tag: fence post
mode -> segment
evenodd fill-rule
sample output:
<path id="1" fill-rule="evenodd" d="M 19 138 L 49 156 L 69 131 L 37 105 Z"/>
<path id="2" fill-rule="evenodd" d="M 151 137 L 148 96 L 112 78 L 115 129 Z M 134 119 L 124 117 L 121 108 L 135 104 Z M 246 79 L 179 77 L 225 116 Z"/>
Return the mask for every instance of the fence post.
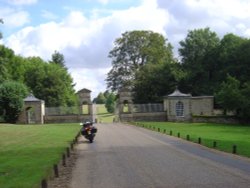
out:
<path id="1" fill-rule="evenodd" d="M 180 134 L 179 131 L 177 135 L 178 137 L 179 138 L 180 138 Z"/>
<path id="2" fill-rule="evenodd" d="M 216 148 L 217 146 L 217 142 L 215 140 L 213 143 L 213 148 Z"/>
<path id="3" fill-rule="evenodd" d="M 170 130 L 170 135 L 172 135 L 172 130 Z"/>
<path id="4" fill-rule="evenodd" d="M 66 157 L 64 153 L 62 156 L 62 165 L 65 166 L 66 166 Z"/>
<path id="5" fill-rule="evenodd" d="M 48 188 L 48 185 L 46 179 L 43 179 L 41 182 L 41 188 Z"/>
<path id="6" fill-rule="evenodd" d="M 201 138 L 199 136 L 198 141 L 198 143 L 201 144 Z"/>
<path id="7" fill-rule="evenodd" d="M 59 177 L 59 173 L 57 164 L 54 164 L 53 168 L 54 170 L 55 177 L 58 178 Z"/>
<path id="8" fill-rule="evenodd" d="M 232 153 L 235 154 L 237 153 L 237 146 L 235 145 L 233 145 L 233 148 Z"/>
<path id="9" fill-rule="evenodd" d="M 187 134 L 186 138 L 189 142 L 190 139 L 190 136 L 188 135 Z"/>
<path id="10" fill-rule="evenodd" d="M 70 150 L 68 146 L 66 149 L 67 156 L 69 159 L 70 155 Z"/>

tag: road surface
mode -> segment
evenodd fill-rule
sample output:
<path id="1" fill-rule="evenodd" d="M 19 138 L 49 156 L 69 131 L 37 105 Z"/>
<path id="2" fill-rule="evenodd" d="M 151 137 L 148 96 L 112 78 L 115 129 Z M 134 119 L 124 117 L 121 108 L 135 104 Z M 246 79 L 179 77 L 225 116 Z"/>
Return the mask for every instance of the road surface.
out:
<path id="1" fill-rule="evenodd" d="M 250 160 L 246 158 L 209 149 L 199 145 L 159 133 L 150 131 L 142 128 L 117 123 L 117 124 L 97 124 L 98 132 L 96 138 L 93 144 L 89 144 L 82 136 L 77 147 L 78 157 L 75 168 L 73 170 L 72 179 L 70 185 L 71 188 L 246 188 L 250 187 Z"/>

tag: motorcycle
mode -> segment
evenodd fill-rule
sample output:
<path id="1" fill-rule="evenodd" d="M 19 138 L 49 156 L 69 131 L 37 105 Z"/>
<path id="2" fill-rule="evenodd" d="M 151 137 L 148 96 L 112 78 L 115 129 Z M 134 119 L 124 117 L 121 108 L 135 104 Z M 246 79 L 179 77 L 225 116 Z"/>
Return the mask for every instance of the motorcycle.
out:
<path id="1" fill-rule="evenodd" d="M 79 124 L 83 126 L 81 130 L 81 134 L 88 140 L 89 140 L 90 143 L 93 143 L 95 135 L 97 132 L 97 128 L 93 126 L 93 123 L 91 122 L 84 122 L 86 123 L 81 123 Z"/>

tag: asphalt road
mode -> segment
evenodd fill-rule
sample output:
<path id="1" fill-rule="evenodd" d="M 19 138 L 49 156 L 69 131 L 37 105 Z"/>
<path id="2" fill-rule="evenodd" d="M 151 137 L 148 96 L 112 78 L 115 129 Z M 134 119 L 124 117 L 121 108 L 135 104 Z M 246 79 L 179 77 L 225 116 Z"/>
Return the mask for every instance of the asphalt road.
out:
<path id="1" fill-rule="evenodd" d="M 132 126 L 120 124 L 97 124 L 98 132 L 94 144 L 89 144 L 82 136 L 77 147 L 79 155 L 75 168 L 73 170 L 73 177 L 69 187 L 73 188 L 246 188 L 250 187 L 250 160 L 246 158 L 240 157 L 232 154 L 228 154 L 205 148 L 205 147 L 163 134 Z"/>

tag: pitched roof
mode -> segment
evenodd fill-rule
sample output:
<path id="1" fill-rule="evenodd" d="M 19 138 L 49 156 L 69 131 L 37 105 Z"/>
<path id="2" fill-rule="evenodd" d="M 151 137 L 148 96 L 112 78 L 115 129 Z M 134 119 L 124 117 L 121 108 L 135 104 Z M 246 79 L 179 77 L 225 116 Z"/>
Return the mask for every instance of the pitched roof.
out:
<path id="1" fill-rule="evenodd" d="M 91 90 L 84 88 L 80 90 L 76 93 L 90 93 L 91 91 Z"/>
<path id="2" fill-rule="evenodd" d="M 192 95 L 191 94 L 187 94 L 181 93 L 178 89 L 177 87 L 174 92 L 171 94 L 167 96 L 170 97 L 191 97 Z"/>
<path id="3" fill-rule="evenodd" d="M 28 96 L 23 100 L 26 102 L 40 101 L 43 101 L 33 96 L 33 94 L 29 94 L 29 96 Z"/>

